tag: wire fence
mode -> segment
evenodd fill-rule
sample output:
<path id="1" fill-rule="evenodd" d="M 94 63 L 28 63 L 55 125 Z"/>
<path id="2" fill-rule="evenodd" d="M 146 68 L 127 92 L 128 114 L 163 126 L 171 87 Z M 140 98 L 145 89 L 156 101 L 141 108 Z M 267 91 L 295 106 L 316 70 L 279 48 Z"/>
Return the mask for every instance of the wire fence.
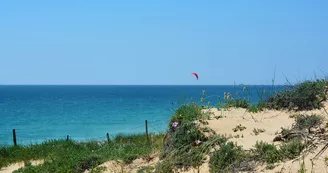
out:
<path id="1" fill-rule="evenodd" d="M 14 145 L 14 146 L 26 144 L 29 142 L 30 144 L 37 143 L 41 143 L 45 141 L 52 140 L 60 140 L 60 139 L 81 141 L 109 141 L 119 135 L 142 135 L 146 135 L 148 143 L 149 141 L 149 134 L 157 134 L 164 133 L 167 129 L 167 123 L 164 121 L 157 120 L 151 121 L 145 120 L 145 123 L 141 125 L 135 126 L 131 128 L 129 127 L 127 131 L 115 132 L 110 132 L 112 133 L 106 132 L 103 136 L 83 137 L 78 137 L 67 133 L 67 135 L 53 136 L 49 135 L 48 137 L 43 137 L 41 140 L 39 136 L 38 139 L 30 139 L 34 137 L 28 137 L 24 136 L 24 130 L 22 129 L 12 129 L 12 135 L 10 144 Z M 165 127 L 166 128 L 161 128 L 161 127 Z"/>

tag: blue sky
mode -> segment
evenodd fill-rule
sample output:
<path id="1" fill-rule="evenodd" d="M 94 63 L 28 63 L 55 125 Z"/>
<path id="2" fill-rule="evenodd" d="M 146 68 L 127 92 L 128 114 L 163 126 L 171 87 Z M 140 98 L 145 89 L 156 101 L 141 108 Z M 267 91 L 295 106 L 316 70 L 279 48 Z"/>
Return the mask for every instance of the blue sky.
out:
<path id="1" fill-rule="evenodd" d="M 285 76 L 291 81 L 314 79 L 314 72 L 318 77 L 328 72 L 328 1 L 283 0 L 267 1 L 256 0 L 242 1 L 196 1 L 192 0 L 124 1 L 108 1 L 104 0 L 92 1 L 66 1 L 62 0 L 52 1 L 15 1 L 0 1 L 0 84 L 165 84 L 169 85 L 189 84 L 193 85 L 204 84 L 231 84 L 235 83 L 254 84 L 270 84 L 276 68 L 276 83 L 285 84 Z M 193 71 L 197 72 L 200 76 L 198 81 L 189 73 Z"/>

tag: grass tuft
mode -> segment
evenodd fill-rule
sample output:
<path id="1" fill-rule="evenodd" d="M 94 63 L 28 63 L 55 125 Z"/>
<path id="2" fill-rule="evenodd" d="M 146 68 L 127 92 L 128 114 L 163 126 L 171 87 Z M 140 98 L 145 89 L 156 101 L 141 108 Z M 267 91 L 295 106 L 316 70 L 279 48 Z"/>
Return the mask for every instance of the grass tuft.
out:
<path id="1" fill-rule="evenodd" d="M 109 144 L 104 141 L 98 141 L 78 142 L 70 140 L 69 141 L 63 140 L 55 140 L 47 141 L 41 144 L 25 146 L 4 146 L 0 148 L 0 166 L 3 167 L 15 162 L 34 160 L 43 159 L 44 163 L 36 166 L 28 165 L 25 167 L 16 171 L 17 173 L 42 172 L 83 172 L 88 169 L 90 170 L 94 169 L 100 164 L 108 160 L 122 160 L 126 163 L 132 162 L 135 158 L 151 154 L 154 151 L 159 150 L 162 145 L 163 134 L 150 134 L 151 138 L 151 147 L 147 144 L 146 135 L 120 135 L 115 137 Z"/>
<path id="2" fill-rule="evenodd" d="M 285 143 L 282 143 L 281 147 L 280 145 L 280 150 L 279 150 L 283 158 L 291 159 L 295 158 L 300 155 L 303 150 L 306 147 L 302 144 L 301 140 L 297 139 L 294 139 Z"/>
<path id="3" fill-rule="evenodd" d="M 255 155 L 256 155 L 261 159 L 265 160 L 268 163 L 275 163 L 281 160 L 281 155 L 278 150 L 276 146 L 272 144 L 270 144 L 260 141 L 261 142 L 256 142 L 255 147 L 254 145 L 255 149 L 253 151 Z"/>
<path id="4" fill-rule="evenodd" d="M 222 103 L 220 107 L 223 108 L 227 109 L 228 108 L 234 107 L 235 108 L 248 108 L 249 106 L 249 104 L 247 100 L 245 99 L 237 98 L 235 99 L 228 99 L 223 103 Z"/>
<path id="5" fill-rule="evenodd" d="M 227 169 L 236 162 L 242 159 L 246 154 L 244 150 L 239 146 L 235 146 L 231 141 L 220 146 L 220 150 L 214 152 L 211 157 L 209 162 L 210 172 L 212 173 L 227 172 Z"/>

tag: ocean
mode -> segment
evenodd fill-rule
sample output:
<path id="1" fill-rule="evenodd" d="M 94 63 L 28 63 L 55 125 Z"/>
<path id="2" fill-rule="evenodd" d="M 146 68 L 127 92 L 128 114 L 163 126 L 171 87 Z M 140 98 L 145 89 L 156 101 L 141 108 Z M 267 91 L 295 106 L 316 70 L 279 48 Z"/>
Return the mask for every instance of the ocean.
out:
<path id="1" fill-rule="evenodd" d="M 18 86 L 2 85 L 0 88 L 0 144 L 8 145 L 12 145 L 12 129 L 16 129 L 17 139 L 18 144 L 32 144 L 51 139 L 65 139 L 68 134 L 72 140 L 105 140 L 107 132 L 112 137 L 118 134 L 145 133 L 145 120 L 148 120 L 148 127 L 150 132 L 162 132 L 166 130 L 169 118 L 173 115 L 174 111 L 179 105 L 193 101 L 202 104 L 209 104 L 213 105 L 219 101 L 219 98 L 223 99 L 223 92 L 230 92 L 233 98 L 239 97 L 249 99 L 253 104 L 260 100 L 260 94 L 263 98 L 278 87 L 273 88 L 270 86 L 173 86 L 121 86 L 117 85 L 109 86 L 30 86 Z M 205 101 L 201 103 L 201 97 L 206 97 Z M 206 89 L 206 96 L 201 92 Z M 249 90 L 243 91 L 244 87 Z"/>

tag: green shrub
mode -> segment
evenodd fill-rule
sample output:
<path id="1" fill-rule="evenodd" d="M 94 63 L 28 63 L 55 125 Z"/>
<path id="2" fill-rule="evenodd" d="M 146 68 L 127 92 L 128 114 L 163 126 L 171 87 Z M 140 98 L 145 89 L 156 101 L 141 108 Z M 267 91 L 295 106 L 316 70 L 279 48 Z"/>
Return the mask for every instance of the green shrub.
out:
<path id="1" fill-rule="evenodd" d="M 310 130 L 310 128 L 320 125 L 322 122 L 322 117 L 319 115 L 315 114 L 307 115 L 302 115 L 304 114 L 296 116 L 295 121 L 296 125 L 295 123 L 295 128 L 300 129 L 298 130 L 306 129 Z"/>
<path id="2" fill-rule="evenodd" d="M 169 122 L 169 128 L 172 128 L 172 124 L 173 122 L 177 122 L 180 124 L 182 124 L 184 122 L 192 121 L 200 119 L 202 119 L 204 114 L 202 111 L 201 107 L 196 105 L 197 104 L 184 104 L 177 109 L 174 114 L 171 118 Z"/>
<path id="3" fill-rule="evenodd" d="M 160 158 L 163 161 L 157 166 L 160 171 L 167 172 L 169 168 L 171 170 L 177 167 L 188 167 L 192 166 L 195 167 L 201 164 L 206 152 L 208 152 L 210 148 L 204 148 L 198 145 L 204 144 L 209 139 L 202 133 L 201 128 L 197 127 L 195 121 L 198 120 L 203 124 L 207 124 L 207 121 L 202 121 L 210 115 L 202 112 L 202 107 L 198 106 L 194 104 L 185 104 L 181 106 L 176 110 L 169 123 L 169 129 L 164 139 L 162 150 L 160 154 Z M 198 140 L 202 144 L 196 144 Z"/>
<path id="4" fill-rule="evenodd" d="M 258 110 L 262 111 L 267 107 L 267 103 L 264 101 L 259 101 L 257 104 L 257 106 Z"/>
<path id="5" fill-rule="evenodd" d="M 257 106 L 256 104 L 252 104 L 248 107 L 247 111 L 248 109 L 248 112 L 255 113 L 261 112 L 260 111 Z"/>
<path id="6" fill-rule="evenodd" d="M 229 108 L 233 107 L 238 108 L 247 108 L 249 107 L 249 103 L 245 100 L 247 99 L 236 98 L 238 99 L 228 99 L 222 104 L 221 105 L 222 108 Z"/>
<path id="7" fill-rule="evenodd" d="M 166 142 L 165 140 L 163 151 L 162 149 L 161 158 L 164 159 L 170 159 L 175 162 L 179 162 L 181 166 L 185 166 L 185 167 L 197 165 L 202 159 L 203 156 L 201 151 L 194 147 L 193 146 L 197 140 L 204 142 L 208 140 L 207 139 L 204 135 L 195 125 L 195 123 L 191 122 L 185 122 L 185 123 L 179 126 L 174 130 L 176 131 L 171 131 L 169 134 L 170 136 Z M 165 157 L 170 156 L 167 158 Z M 173 160 L 171 159 L 174 158 Z"/>
<path id="8" fill-rule="evenodd" d="M 197 140 L 204 141 L 206 140 L 206 138 L 202 132 L 197 128 L 193 122 L 188 122 L 181 125 L 181 126 L 177 128 L 175 133 L 173 133 L 172 138 L 172 144 L 174 148 L 181 148 L 181 147 L 186 145 L 190 145 L 195 141 Z"/>
<path id="9" fill-rule="evenodd" d="M 257 155 L 259 159 L 263 159 L 264 160 L 268 163 L 275 163 L 281 160 L 281 156 L 277 148 L 273 144 L 269 144 L 261 141 L 262 142 L 256 142 L 255 147 L 254 151 L 253 149 L 254 154 L 256 154 Z"/>
<path id="10" fill-rule="evenodd" d="M 328 82 L 324 79 L 319 80 L 319 79 L 315 81 L 305 81 L 294 86 L 290 88 L 286 88 L 285 90 L 277 92 L 271 95 L 267 100 L 267 107 L 271 109 L 287 109 L 292 110 L 290 109 L 303 110 L 308 110 L 317 109 L 322 107 L 322 102 L 326 100 L 327 100 L 327 90 Z"/>
<path id="11" fill-rule="evenodd" d="M 155 167 L 155 173 L 174 173 L 175 165 L 173 161 L 168 160 L 164 160 L 162 161 L 157 163 Z"/>
<path id="12" fill-rule="evenodd" d="M 193 146 L 188 152 L 182 153 L 179 156 L 178 163 L 182 166 L 191 166 L 195 168 L 199 167 L 203 162 L 202 162 L 205 157 L 206 153 L 207 155 L 211 149 L 212 148 L 216 146 L 220 146 L 226 143 L 226 138 L 222 135 L 215 135 L 211 137 L 206 141 L 202 141 L 201 145 L 197 146 Z"/>
<path id="13" fill-rule="evenodd" d="M 276 163 L 284 159 L 292 159 L 300 155 L 304 148 L 304 146 L 301 141 L 302 140 L 296 139 L 292 140 L 281 144 L 280 149 L 276 149 L 278 148 L 272 144 L 269 144 L 265 142 L 257 142 L 254 147 L 253 152 L 258 159 L 263 160 L 268 163 L 271 164 Z"/>
<path id="14" fill-rule="evenodd" d="M 210 171 L 211 173 L 226 172 L 227 172 L 226 169 L 227 169 L 236 162 L 245 156 L 245 154 L 241 147 L 237 146 L 233 146 L 235 145 L 231 142 L 228 142 L 228 143 L 221 145 L 219 150 L 214 152 L 212 156 L 211 155 L 209 163 Z"/>
<path id="15" fill-rule="evenodd" d="M 292 159 L 300 155 L 304 148 L 304 146 L 301 141 L 302 140 L 296 139 L 294 139 L 288 142 L 284 143 L 280 146 L 280 150 L 279 150 L 281 154 L 284 158 Z"/>
<path id="16" fill-rule="evenodd" d="M 95 167 L 101 163 L 101 156 L 95 155 L 91 155 L 86 157 L 85 157 L 78 160 L 76 164 L 74 166 L 73 170 L 75 171 L 72 171 L 78 173 L 83 172 L 88 169 L 94 168 Z"/>
<path id="17" fill-rule="evenodd" d="M 156 170 L 159 172 L 168 172 L 174 169 L 179 168 L 185 168 L 192 167 L 196 168 L 204 162 L 202 162 L 206 155 L 212 148 L 218 145 L 221 145 L 226 142 L 226 138 L 222 135 L 214 135 L 207 139 L 207 138 L 203 137 L 199 138 L 198 133 L 192 133 L 193 129 L 189 133 L 187 131 L 183 139 L 175 138 L 179 136 L 169 138 L 172 143 L 166 147 L 166 150 L 162 150 L 160 158 L 162 161 L 157 166 Z M 202 142 L 199 144 L 195 143 L 195 140 L 199 140 Z M 173 132 L 175 133 L 179 131 Z"/>
<path id="18" fill-rule="evenodd" d="M 13 171 L 12 173 L 36 173 L 40 172 L 40 170 L 38 166 L 26 166 L 28 167 L 23 167 L 18 169 L 18 170 Z"/>
<path id="19" fill-rule="evenodd" d="M 248 108 L 248 111 L 252 113 L 257 113 L 264 110 L 264 108 L 268 107 L 267 106 L 266 102 L 262 101 L 260 101 L 256 104 L 250 104 Z"/>

